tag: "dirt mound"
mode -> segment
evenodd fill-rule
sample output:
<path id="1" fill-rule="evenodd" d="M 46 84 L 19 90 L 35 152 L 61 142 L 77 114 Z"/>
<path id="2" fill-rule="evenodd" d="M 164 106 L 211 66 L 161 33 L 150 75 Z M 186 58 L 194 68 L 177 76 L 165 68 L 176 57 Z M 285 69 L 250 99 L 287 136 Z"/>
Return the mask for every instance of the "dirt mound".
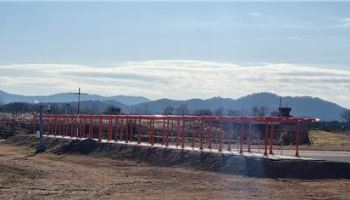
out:
<path id="1" fill-rule="evenodd" d="M 216 152 L 197 152 L 173 149 L 165 149 L 121 144 L 101 143 L 91 140 L 72 140 L 52 138 L 46 138 L 46 146 L 49 152 L 60 154 L 88 154 L 109 157 L 115 159 L 130 159 L 147 162 L 155 165 L 166 166 L 180 166 L 226 173 L 257 177 L 284 178 L 316 179 L 339 178 L 345 178 L 350 179 L 350 164 L 346 163 L 319 161 L 291 160 L 271 160 L 260 158 L 249 158 L 241 156 L 228 155 L 220 154 Z M 38 143 L 38 139 L 34 137 L 26 135 L 17 135 L 6 140 L 13 144 L 20 145 L 24 145 L 32 147 Z"/>
<path id="2" fill-rule="evenodd" d="M 53 150 L 54 153 L 59 154 L 72 153 L 89 154 L 99 146 L 97 142 L 89 139 L 90 140 L 82 140 L 84 141 L 77 140 L 73 140 L 66 144 L 64 144 L 58 148 Z"/>

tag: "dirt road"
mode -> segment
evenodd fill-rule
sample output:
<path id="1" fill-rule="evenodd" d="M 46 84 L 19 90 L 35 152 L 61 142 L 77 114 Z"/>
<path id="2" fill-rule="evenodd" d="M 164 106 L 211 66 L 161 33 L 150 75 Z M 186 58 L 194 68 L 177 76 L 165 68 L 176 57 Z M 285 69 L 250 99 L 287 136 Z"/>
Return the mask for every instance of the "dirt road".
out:
<path id="1" fill-rule="evenodd" d="M 76 155 L 66 155 L 60 156 L 47 153 L 33 156 L 32 150 L 22 147 L 14 146 L 0 142 L 0 199 L 294 199 L 349 199 L 350 193 L 350 180 L 323 180 L 261 179 L 230 175 L 184 168 L 162 167 L 152 166 L 146 163 L 124 160 L 115 160 L 90 156 Z"/>

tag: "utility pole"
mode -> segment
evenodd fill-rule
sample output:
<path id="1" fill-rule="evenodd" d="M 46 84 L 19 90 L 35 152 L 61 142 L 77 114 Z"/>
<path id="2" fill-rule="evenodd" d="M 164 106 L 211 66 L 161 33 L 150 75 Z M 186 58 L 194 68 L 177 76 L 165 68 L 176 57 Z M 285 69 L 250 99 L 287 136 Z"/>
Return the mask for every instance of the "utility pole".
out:
<path id="1" fill-rule="evenodd" d="M 81 89 L 79 88 L 77 93 L 71 93 L 78 96 L 77 107 L 77 114 L 79 117 L 80 111 L 80 95 L 87 95 L 87 93 L 81 93 Z"/>
<path id="2" fill-rule="evenodd" d="M 43 110 L 43 105 L 41 104 L 40 103 L 39 110 L 40 108 L 39 113 L 39 143 L 36 149 L 36 153 L 40 153 L 45 151 L 46 149 L 44 142 L 44 137 L 43 139 L 44 131 L 44 127 Z"/>
<path id="3" fill-rule="evenodd" d="M 81 91 L 80 86 L 77 93 L 73 93 L 71 94 L 78 95 L 78 100 L 77 105 L 78 103 L 77 108 L 77 121 L 79 124 L 77 127 L 76 132 L 76 136 L 77 138 L 79 134 L 80 122 L 79 116 L 80 114 L 80 95 L 84 94 L 82 95 L 88 94 L 86 93 L 81 93 Z"/>

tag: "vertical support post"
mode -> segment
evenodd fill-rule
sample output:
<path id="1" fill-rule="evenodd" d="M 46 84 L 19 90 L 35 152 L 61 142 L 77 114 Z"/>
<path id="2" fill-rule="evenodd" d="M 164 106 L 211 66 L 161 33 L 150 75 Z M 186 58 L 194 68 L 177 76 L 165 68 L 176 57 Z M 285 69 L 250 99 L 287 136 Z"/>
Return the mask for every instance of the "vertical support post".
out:
<path id="1" fill-rule="evenodd" d="M 233 129 L 232 125 L 233 126 L 231 123 L 231 120 L 229 123 L 229 131 L 228 136 L 229 144 L 227 145 L 229 145 L 227 150 L 229 151 L 233 150 L 231 148 L 233 137 L 233 131 L 234 133 Z"/>
<path id="2" fill-rule="evenodd" d="M 46 148 L 44 144 L 44 137 L 43 139 L 44 131 L 44 127 L 43 110 L 43 105 L 40 105 L 40 109 L 39 122 L 39 135 L 40 133 L 39 143 L 36 149 L 36 153 L 38 153 L 42 152 L 46 150 Z"/>
<path id="3" fill-rule="evenodd" d="M 138 124 L 138 144 L 141 144 L 141 139 L 142 129 L 141 118 L 139 115 Z"/>
<path id="4" fill-rule="evenodd" d="M 46 125 L 47 123 L 46 129 L 47 127 L 46 131 L 48 135 L 52 132 L 50 131 L 51 127 L 50 118 L 48 117 L 47 116 L 47 120 Z"/>
<path id="5" fill-rule="evenodd" d="M 297 123 L 296 128 L 296 151 L 295 156 L 298 157 L 299 157 L 299 147 L 300 133 L 300 123 Z"/>
<path id="6" fill-rule="evenodd" d="M 224 120 L 223 122 L 222 118 L 220 118 L 221 120 L 220 119 L 220 124 L 219 139 L 219 152 L 222 152 L 223 141 L 224 129 Z"/>
<path id="7" fill-rule="evenodd" d="M 211 119 L 210 123 L 209 134 L 208 144 L 209 142 L 208 147 L 210 149 L 212 149 L 212 134 L 213 122 Z"/>
<path id="8" fill-rule="evenodd" d="M 166 138 L 165 136 L 166 142 L 166 147 L 168 147 L 169 143 L 169 118 L 167 118 L 166 134 Z"/>
<path id="9" fill-rule="evenodd" d="M 113 126 L 113 122 L 112 117 L 109 117 L 109 122 L 108 137 L 108 141 L 112 140 Z"/>
<path id="10" fill-rule="evenodd" d="M 182 134 L 182 143 L 181 148 L 184 149 L 185 145 L 185 120 L 183 117 L 182 131 L 181 136 Z"/>
<path id="11" fill-rule="evenodd" d="M 90 115 L 89 120 L 89 124 L 88 137 L 89 138 L 91 139 L 92 137 L 92 126 L 93 120 L 92 122 L 92 118 Z"/>
<path id="12" fill-rule="evenodd" d="M 61 120 L 62 119 L 58 118 L 58 135 L 61 136 L 61 124 L 62 126 Z"/>
<path id="13" fill-rule="evenodd" d="M 120 131 L 119 137 L 120 141 L 123 141 L 123 132 L 124 124 L 124 120 L 125 119 L 121 118 Z"/>
<path id="14" fill-rule="evenodd" d="M 177 123 L 177 128 L 176 141 L 176 145 L 178 148 L 179 144 L 180 130 L 180 121 L 178 118 Z"/>
<path id="15" fill-rule="evenodd" d="M 129 129 L 130 137 L 130 142 L 133 142 L 133 138 L 134 134 L 133 135 L 134 131 L 133 133 L 134 129 L 134 120 L 131 118 L 129 122 L 129 126 L 130 130 Z"/>
<path id="16" fill-rule="evenodd" d="M 249 125 L 248 132 L 248 152 L 251 153 L 251 145 L 252 131 L 252 125 L 250 122 L 249 124 L 248 127 Z"/>
<path id="17" fill-rule="evenodd" d="M 244 126 L 243 122 L 240 122 L 240 129 L 239 144 L 240 142 L 239 153 L 242 154 L 243 152 L 243 132 Z"/>
<path id="18" fill-rule="evenodd" d="M 162 123 L 162 145 L 165 145 L 165 130 L 166 132 L 165 127 L 165 118 L 163 118 Z"/>
<path id="19" fill-rule="evenodd" d="M 83 138 L 84 136 L 84 123 L 83 116 L 80 116 L 80 128 L 79 126 L 80 134 L 80 138 Z"/>
<path id="20" fill-rule="evenodd" d="M 117 142 L 118 141 L 119 133 L 119 126 L 118 117 L 116 117 L 112 120 L 114 120 L 115 130 L 115 139 L 113 139 Z"/>
<path id="21" fill-rule="evenodd" d="M 36 114 L 33 114 L 33 122 L 32 120 L 33 126 L 33 133 L 36 134 L 36 130 L 37 118 Z"/>
<path id="22" fill-rule="evenodd" d="M 196 120 L 192 121 L 191 125 L 191 129 L 190 130 L 192 131 L 191 136 L 191 147 L 194 148 L 195 146 L 195 130 L 196 132 L 195 125 L 195 121 Z"/>
<path id="23" fill-rule="evenodd" d="M 201 116 L 200 123 L 200 150 L 203 150 L 203 142 L 204 138 L 203 127 L 203 119 Z"/>
<path id="24" fill-rule="evenodd" d="M 125 132 L 125 143 L 128 143 L 128 139 L 129 133 L 128 135 L 129 127 L 129 119 L 130 118 L 126 117 Z"/>
<path id="25" fill-rule="evenodd" d="M 267 141 L 269 133 L 269 125 L 270 124 L 266 123 L 266 129 L 264 141 L 264 156 L 265 156 L 269 155 L 267 153 Z"/>
<path id="26" fill-rule="evenodd" d="M 153 146 L 154 144 L 156 131 L 155 126 L 155 119 L 153 119 L 152 124 L 152 141 L 151 145 Z"/>
<path id="27" fill-rule="evenodd" d="M 102 137 L 103 132 L 103 128 L 102 117 L 99 117 L 99 129 L 98 140 L 101 141 L 103 136 Z"/>
<path id="28" fill-rule="evenodd" d="M 152 120 L 154 119 L 150 119 L 149 123 L 148 132 L 148 140 L 149 144 L 152 144 Z"/>
<path id="29" fill-rule="evenodd" d="M 72 139 L 74 132 L 74 121 L 73 117 L 71 118 L 70 119 L 70 125 L 71 123 L 70 132 L 70 136 Z"/>
<path id="30" fill-rule="evenodd" d="M 273 141 L 274 127 L 273 123 L 271 123 L 270 137 L 269 142 L 270 146 L 269 153 L 271 155 L 273 155 Z"/>
<path id="31" fill-rule="evenodd" d="M 67 122 L 66 124 L 67 119 L 66 116 L 63 116 L 63 136 L 67 136 Z"/>

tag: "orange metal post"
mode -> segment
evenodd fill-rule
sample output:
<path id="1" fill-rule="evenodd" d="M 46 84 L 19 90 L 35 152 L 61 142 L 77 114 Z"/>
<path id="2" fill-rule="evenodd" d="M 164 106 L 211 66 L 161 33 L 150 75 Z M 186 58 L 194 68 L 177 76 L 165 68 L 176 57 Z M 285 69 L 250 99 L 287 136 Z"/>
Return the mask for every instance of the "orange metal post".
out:
<path id="1" fill-rule="evenodd" d="M 224 128 L 224 123 L 225 122 L 221 121 L 219 135 L 219 149 L 220 153 L 222 150 L 223 142 Z"/>
<path id="2" fill-rule="evenodd" d="M 126 117 L 125 132 L 125 142 L 128 143 L 128 139 L 129 135 L 128 130 L 129 132 L 129 119 L 130 118 Z"/>
<path id="3" fill-rule="evenodd" d="M 180 132 L 181 131 L 180 128 L 180 120 L 177 120 L 177 127 L 176 142 L 176 146 L 178 147 L 179 146 L 179 142 Z"/>
<path id="4" fill-rule="evenodd" d="M 33 122 L 32 120 L 33 126 L 33 130 L 34 134 L 36 134 L 36 130 L 37 118 L 35 114 L 33 114 Z"/>
<path id="5" fill-rule="evenodd" d="M 203 118 L 201 118 L 200 125 L 200 149 L 203 150 L 203 142 L 204 138 L 203 127 Z"/>
<path id="6" fill-rule="evenodd" d="M 74 121 L 73 116 L 70 120 L 71 127 L 70 128 L 70 137 L 73 137 L 74 133 Z"/>
<path id="7" fill-rule="evenodd" d="M 80 117 L 80 129 L 79 127 L 80 131 L 80 138 L 83 138 L 84 136 L 84 121 L 82 117 Z"/>
<path id="8" fill-rule="evenodd" d="M 141 138 L 142 130 L 141 117 L 139 117 L 138 122 L 138 144 L 141 144 Z"/>
<path id="9" fill-rule="evenodd" d="M 46 124 L 46 129 L 48 130 L 45 131 L 47 135 L 49 135 L 51 131 L 50 129 L 51 129 L 50 123 L 51 124 L 50 120 L 48 117 Z"/>
<path id="10" fill-rule="evenodd" d="M 191 147 L 194 148 L 195 146 L 195 130 L 196 132 L 195 125 L 195 121 L 192 121 L 192 123 L 189 123 L 192 125 L 190 131 L 192 131 L 191 136 Z"/>
<path id="11" fill-rule="evenodd" d="M 151 143 L 153 147 L 154 144 L 156 131 L 155 126 L 155 119 L 153 119 L 152 126 L 152 143 Z"/>
<path id="12" fill-rule="evenodd" d="M 300 133 L 300 123 L 297 123 L 296 128 L 296 151 L 295 156 L 298 157 L 299 157 L 299 147 Z"/>
<path id="13" fill-rule="evenodd" d="M 133 130 L 134 124 L 133 122 L 135 121 L 132 119 L 130 119 L 129 124 L 130 131 L 129 129 L 129 131 L 130 135 L 129 133 L 130 137 L 130 142 L 133 142 L 133 134 L 134 136 L 133 132 L 134 128 Z"/>
<path id="14" fill-rule="evenodd" d="M 61 120 L 62 119 L 58 119 L 58 135 L 61 136 L 62 123 Z"/>
<path id="15" fill-rule="evenodd" d="M 273 153 L 273 138 L 274 130 L 274 126 L 275 125 L 271 124 L 270 136 L 270 140 L 269 141 L 270 145 L 269 154 L 272 155 Z"/>
<path id="16" fill-rule="evenodd" d="M 91 116 L 89 119 L 89 129 L 88 138 L 90 138 L 91 140 L 93 133 L 93 119 Z"/>
<path id="17" fill-rule="evenodd" d="M 99 117 L 99 129 L 98 140 L 101 141 L 103 136 L 102 137 L 103 132 L 103 128 L 102 117 Z"/>
<path id="18" fill-rule="evenodd" d="M 249 125 L 248 132 L 248 152 L 251 153 L 251 145 L 252 131 L 252 125 L 250 122 L 249 124 L 248 127 Z"/>
<path id="19" fill-rule="evenodd" d="M 113 126 L 113 121 L 111 117 L 109 117 L 109 122 L 108 137 L 108 141 L 112 140 Z"/>
<path id="20" fill-rule="evenodd" d="M 183 150 L 185 146 L 185 120 L 183 117 L 182 131 L 181 136 L 182 134 L 182 146 L 181 146 Z"/>
<path id="21" fill-rule="evenodd" d="M 242 154 L 243 152 L 243 133 L 244 125 L 242 121 L 240 124 L 240 134 L 239 138 L 240 142 L 239 140 L 240 144 L 239 153 Z"/>
<path id="22" fill-rule="evenodd" d="M 213 121 L 210 121 L 209 135 L 208 133 L 209 137 L 208 141 L 209 145 L 208 143 L 208 148 L 211 149 L 212 147 L 212 135 Z"/>
<path id="23" fill-rule="evenodd" d="M 228 139 L 229 140 L 228 145 L 229 145 L 227 150 L 229 151 L 233 150 L 231 148 L 233 137 L 233 131 L 234 133 L 233 128 L 231 125 L 232 125 L 230 122 L 229 126 L 230 124 L 229 128 Z"/>
<path id="24" fill-rule="evenodd" d="M 148 140 L 151 145 L 152 143 L 152 119 L 149 120 L 148 135 Z"/>
<path id="25" fill-rule="evenodd" d="M 165 145 L 165 130 L 166 132 L 165 127 L 165 118 L 163 118 L 162 123 L 162 145 Z"/>
<path id="26" fill-rule="evenodd" d="M 166 133 L 166 147 L 168 147 L 169 143 L 169 117 L 167 120 Z"/>
<path id="27" fill-rule="evenodd" d="M 269 133 L 269 125 L 270 124 L 266 123 L 266 130 L 264 142 L 264 155 L 267 156 L 268 155 L 267 152 L 267 141 Z"/>
<path id="28" fill-rule="evenodd" d="M 67 136 L 67 119 L 65 115 L 63 118 L 63 136 Z"/>

